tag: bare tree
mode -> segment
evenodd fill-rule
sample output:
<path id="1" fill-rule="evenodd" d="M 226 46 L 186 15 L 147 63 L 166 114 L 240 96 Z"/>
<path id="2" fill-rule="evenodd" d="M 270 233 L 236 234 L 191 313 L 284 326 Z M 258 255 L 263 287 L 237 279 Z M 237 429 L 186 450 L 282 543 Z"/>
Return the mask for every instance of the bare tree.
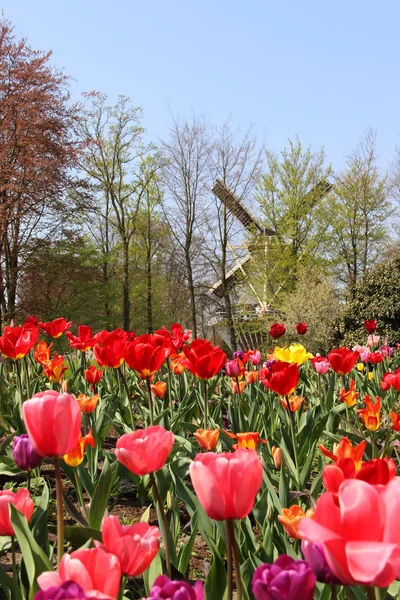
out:
<path id="1" fill-rule="evenodd" d="M 193 117 L 191 122 L 173 119 L 168 140 L 162 142 L 162 152 L 164 164 L 163 173 L 166 192 L 165 205 L 165 215 L 177 243 L 182 249 L 185 261 L 187 284 L 189 295 L 193 336 L 197 338 L 196 297 L 194 267 L 195 254 L 194 247 L 194 242 L 200 227 L 203 216 L 201 212 L 204 207 L 206 195 L 209 188 L 209 165 L 211 136 L 208 127 L 202 118 Z"/>

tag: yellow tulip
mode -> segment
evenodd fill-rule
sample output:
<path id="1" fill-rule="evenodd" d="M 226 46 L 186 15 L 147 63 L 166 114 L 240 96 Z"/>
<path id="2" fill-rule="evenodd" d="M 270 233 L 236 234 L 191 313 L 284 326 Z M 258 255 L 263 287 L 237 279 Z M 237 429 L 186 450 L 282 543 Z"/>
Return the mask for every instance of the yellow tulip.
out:
<path id="1" fill-rule="evenodd" d="M 356 367 L 358 371 L 363 371 L 364 367 L 364 365 L 361 361 L 361 363 L 357 363 Z"/>
<path id="2" fill-rule="evenodd" d="M 369 373 L 368 371 L 368 378 L 370 381 L 374 379 L 374 373 L 370 371 Z"/>
<path id="3" fill-rule="evenodd" d="M 299 367 L 303 364 L 309 359 L 313 357 L 313 354 L 307 351 L 303 345 L 298 343 L 294 343 L 287 347 L 281 348 L 276 346 L 274 350 L 274 355 L 275 359 L 283 362 L 296 363 Z"/>

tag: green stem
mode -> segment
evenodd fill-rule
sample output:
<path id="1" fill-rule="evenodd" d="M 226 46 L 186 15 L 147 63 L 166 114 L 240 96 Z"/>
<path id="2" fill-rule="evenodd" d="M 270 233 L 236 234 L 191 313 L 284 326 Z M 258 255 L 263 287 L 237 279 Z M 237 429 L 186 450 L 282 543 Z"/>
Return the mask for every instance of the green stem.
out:
<path id="1" fill-rule="evenodd" d="M 290 418 L 290 425 L 292 442 L 296 469 L 297 477 L 297 485 L 301 484 L 300 483 L 299 470 L 298 454 L 297 451 L 297 446 L 295 434 L 294 421 L 294 416 L 293 412 L 290 407 L 290 404 L 288 396 L 286 399 L 288 410 Z"/>
<path id="2" fill-rule="evenodd" d="M 228 526 L 228 520 L 225 522 L 226 526 L 226 540 L 227 562 L 227 585 L 228 591 L 227 600 L 232 600 L 233 596 L 233 580 L 232 557 L 232 545 L 233 541 L 231 539 L 231 530 Z"/>
<path id="3" fill-rule="evenodd" d="M 167 359 L 168 375 L 168 398 L 170 411 L 171 417 L 171 421 L 173 418 L 173 407 L 172 403 L 171 384 L 171 375 L 170 358 Z"/>
<path id="4" fill-rule="evenodd" d="M 119 376 L 123 383 L 127 396 L 127 400 L 130 413 L 132 428 L 134 430 L 136 429 L 133 414 L 130 395 L 129 390 L 126 379 L 122 371 L 121 366 L 118 369 Z"/>
<path id="5" fill-rule="evenodd" d="M 28 367 L 27 356 L 25 356 L 23 360 L 24 360 L 24 367 L 26 383 L 27 398 L 29 399 L 30 397 L 29 375 L 29 371 Z"/>
<path id="6" fill-rule="evenodd" d="M 203 424 L 204 429 L 208 429 L 208 399 L 207 380 L 203 380 L 204 392 L 204 426 Z"/>
<path id="7" fill-rule="evenodd" d="M 235 576 L 237 595 L 237 600 L 242 600 L 242 584 L 240 570 L 240 565 L 237 546 L 235 538 L 234 527 L 234 520 L 227 520 L 226 523 L 227 529 L 229 529 L 229 538 L 231 545 L 234 566 L 235 572 Z"/>
<path id="8" fill-rule="evenodd" d="M 372 450 L 372 459 L 376 458 L 377 450 L 373 431 L 370 431 L 371 444 Z"/>
<path id="9" fill-rule="evenodd" d="M 19 592 L 18 585 L 17 575 L 16 554 L 16 550 L 15 537 L 13 534 L 11 537 L 12 559 L 12 567 L 13 579 L 15 598 L 19 598 L 18 590 Z"/>
<path id="10" fill-rule="evenodd" d="M 82 489 L 77 472 L 76 468 L 73 468 L 74 475 L 76 486 L 76 490 L 79 502 L 84 512 L 87 522 L 89 522 L 89 514 L 85 503 L 83 497 Z"/>
<path id="11" fill-rule="evenodd" d="M 164 540 L 166 559 L 166 565 L 168 577 L 171 578 L 171 566 L 170 551 L 169 530 L 163 503 L 159 491 L 154 473 L 150 472 L 150 478 L 157 501 L 163 523 L 164 535 Z"/>
<path id="12" fill-rule="evenodd" d="M 19 360 L 15 360 L 16 369 L 18 382 L 19 389 L 21 402 L 21 407 L 22 405 L 24 396 L 23 395 L 23 391 L 22 384 L 20 367 Z"/>
<path id="13" fill-rule="evenodd" d="M 29 469 L 27 472 L 27 489 L 30 494 L 31 488 L 30 490 L 31 478 L 31 472 Z"/>
<path id="14" fill-rule="evenodd" d="M 61 476 L 60 461 L 59 457 L 53 459 L 54 464 L 55 468 L 56 490 L 57 514 L 57 564 L 59 565 L 63 555 L 64 545 L 64 526 L 63 503 L 63 493 Z"/>
<path id="15" fill-rule="evenodd" d="M 146 379 L 148 395 L 149 404 L 150 416 L 150 425 L 153 425 L 153 403 L 151 386 L 150 379 L 148 376 Z"/>
<path id="16" fill-rule="evenodd" d="M 118 595 L 117 600 L 123 600 L 124 596 L 124 593 L 128 577 L 127 576 L 123 576 L 121 579 L 121 581 Z"/>

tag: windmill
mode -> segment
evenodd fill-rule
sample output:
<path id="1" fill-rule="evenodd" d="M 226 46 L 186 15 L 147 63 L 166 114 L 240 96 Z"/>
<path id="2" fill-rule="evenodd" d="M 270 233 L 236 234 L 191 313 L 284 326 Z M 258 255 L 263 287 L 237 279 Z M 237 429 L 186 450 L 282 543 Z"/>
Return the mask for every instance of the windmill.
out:
<path id="1" fill-rule="evenodd" d="M 265 318 L 275 313 L 274 305 L 279 294 L 283 287 L 282 283 L 272 290 L 265 279 L 261 289 L 257 289 L 250 277 L 249 273 L 255 249 L 260 250 L 264 253 L 266 269 L 268 264 L 268 251 L 273 240 L 277 234 L 274 230 L 264 227 L 257 219 L 242 203 L 235 193 L 221 180 L 217 179 L 212 191 L 231 213 L 251 235 L 251 243 L 245 240 L 238 246 L 227 245 L 235 263 L 234 267 L 225 275 L 225 288 L 231 293 L 236 293 L 237 299 L 234 315 L 239 342 L 242 347 L 262 347 L 266 338 Z M 307 195 L 304 199 L 305 205 L 309 206 L 322 200 L 332 189 L 332 185 L 326 180 L 321 180 Z M 225 342 L 229 345 L 229 338 L 223 325 L 224 319 L 224 310 L 214 312 L 209 321 L 209 325 L 217 327 Z M 218 280 L 209 290 L 209 295 L 215 299 L 217 303 L 223 299 L 223 291 L 222 280 Z M 272 281 L 275 269 L 271 267 L 268 278 Z M 286 280 L 290 278 L 292 272 L 287 272 Z M 244 257 L 240 257 L 238 252 L 244 253 Z"/>

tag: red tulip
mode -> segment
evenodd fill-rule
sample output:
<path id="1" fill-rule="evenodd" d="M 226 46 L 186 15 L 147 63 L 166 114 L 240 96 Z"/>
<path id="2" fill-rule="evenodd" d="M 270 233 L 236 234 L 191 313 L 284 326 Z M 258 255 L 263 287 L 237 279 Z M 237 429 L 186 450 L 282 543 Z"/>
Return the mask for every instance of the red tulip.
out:
<path id="1" fill-rule="evenodd" d="M 190 465 L 189 469 L 190 475 L 195 492 L 199 500 L 209 517 L 216 520 L 241 519 L 247 516 L 252 510 L 256 496 L 260 488 L 262 480 L 262 465 L 256 451 L 240 449 L 233 453 L 208 453 L 198 454 Z"/>
<path id="2" fill-rule="evenodd" d="M 10 504 L 14 505 L 17 510 L 26 517 L 27 521 L 29 522 L 33 514 L 34 508 L 34 502 L 30 497 L 29 490 L 21 488 L 15 493 L 10 490 L 4 490 L 0 491 L 0 536 L 13 536 L 15 533 L 10 518 L 10 510 L 9 506 Z"/>
<path id="3" fill-rule="evenodd" d="M 141 378 L 144 379 L 151 377 L 154 373 L 160 369 L 165 360 L 168 355 L 169 350 L 173 346 L 169 346 L 164 336 L 146 334 L 136 338 L 133 342 L 128 344 L 125 354 L 125 360 L 131 368 L 138 372 Z"/>
<path id="4" fill-rule="evenodd" d="M 373 459 L 367 462 L 362 463 L 361 468 L 356 470 L 354 461 L 350 458 L 339 458 L 334 465 L 328 465 L 324 468 L 323 475 L 323 482 L 326 490 L 335 494 L 338 493 L 341 483 L 346 479 L 360 479 L 365 481 L 372 485 L 385 485 L 396 476 L 396 467 L 393 459 Z"/>
<path id="5" fill-rule="evenodd" d="M 47 344 L 45 340 L 40 340 L 35 349 L 34 355 L 36 361 L 44 367 L 50 360 L 51 353 L 51 349 L 54 343 Z"/>
<path id="6" fill-rule="evenodd" d="M 50 322 L 45 322 L 47 323 L 39 322 L 39 327 L 49 336 L 55 338 L 59 338 L 65 331 L 71 327 L 73 321 L 67 322 L 66 318 L 58 318 Z"/>
<path id="7" fill-rule="evenodd" d="M 369 360 L 371 363 L 376 364 L 381 363 L 384 357 L 382 353 L 383 352 L 377 351 L 376 352 L 370 353 Z"/>
<path id="8" fill-rule="evenodd" d="M 127 344 L 125 332 L 121 329 L 117 329 L 108 333 L 101 332 L 101 336 L 96 339 L 98 340 L 93 347 L 93 351 L 96 359 L 99 365 L 114 368 L 120 367 L 124 360 Z"/>
<path id="9" fill-rule="evenodd" d="M 214 346 L 207 340 L 198 338 L 191 342 L 190 346 L 183 346 L 183 351 L 187 359 L 182 359 L 181 362 L 191 373 L 200 379 L 206 380 L 210 379 L 219 373 L 226 361 L 226 355 L 220 347 Z"/>
<path id="10" fill-rule="evenodd" d="M 115 555 L 108 553 L 101 548 L 93 548 L 74 551 L 70 554 L 64 554 L 57 572 L 51 571 L 44 572 L 38 577 L 37 582 L 39 586 L 42 590 L 46 590 L 52 587 L 56 587 L 67 581 L 77 582 L 89 597 L 102 598 L 102 594 L 112 598 L 116 598 L 120 587 L 121 570 L 118 558 Z"/>
<path id="11" fill-rule="evenodd" d="M 127 467 L 127 469 L 138 476 L 142 476 L 159 470 L 163 467 L 174 444 L 174 437 L 173 433 L 166 430 L 162 427 L 157 425 L 148 427 L 142 430 L 137 430 L 131 433 L 122 435 L 117 441 L 115 453 L 117 460 Z"/>
<path id="12" fill-rule="evenodd" d="M 76 399 L 72 394 L 66 393 L 60 394 L 54 390 L 48 390 L 34 395 L 32 399 L 26 401 L 23 405 L 23 417 L 29 438 L 36 452 L 42 456 L 51 458 L 60 457 L 67 453 L 75 447 L 79 438 L 81 425 L 81 413 L 79 405 Z"/>
<path id="13" fill-rule="evenodd" d="M 342 348 L 332 350 L 328 355 L 330 365 L 335 372 L 341 375 L 346 375 L 352 370 L 356 363 L 359 357 L 359 352 L 353 352 L 348 348 L 344 348 L 340 347 Z"/>
<path id="14" fill-rule="evenodd" d="M 96 338 L 92 335 L 92 330 L 89 326 L 85 325 L 80 325 L 78 328 L 78 336 L 74 336 L 70 331 L 66 332 L 66 336 L 67 336 L 71 347 L 80 351 L 85 352 L 91 349 L 96 342 Z"/>
<path id="15" fill-rule="evenodd" d="M 367 330 L 368 334 L 372 334 L 376 331 L 377 325 L 377 320 L 365 320 L 364 323 L 365 329 Z"/>
<path id="16" fill-rule="evenodd" d="M 399 432 L 400 430 L 400 413 L 390 412 L 390 416 L 392 421 L 392 429 L 395 431 Z"/>
<path id="17" fill-rule="evenodd" d="M 400 529 L 397 525 L 400 508 L 400 478 L 394 478 L 386 486 L 376 486 L 357 479 L 346 480 L 340 485 L 338 497 L 328 492 L 323 494 L 317 502 L 315 515 L 313 519 L 304 518 L 299 524 L 299 533 L 310 542 L 322 543 L 324 555 L 332 572 L 344 585 L 354 585 L 361 584 L 385 588 L 400 576 Z"/>
<path id="18" fill-rule="evenodd" d="M 272 325 L 269 331 L 269 334 L 275 339 L 277 339 L 281 337 L 285 334 L 286 330 L 285 325 L 282 323 L 276 323 Z"/>
<path id="19" fill-rule="evenodd" d="M 297 333 L 300 335 L 304 335 L 307 333 L 308 329 L 307 323 L 303 322 L 299 322 L 296 326 Z"/>
<path id="20" fill-rule="evenodd" d="M 105 518 L 102 525 L 102 536 L 104 548 L 119 559 L 122 574 L 135 577 L 143 573 L 150 565 L 159 549 L 159 542 L 161 537 L 161 533 L 158 527 L 152 526 L 144 522 L 140 522 L 130 526 L 122 526 L 117 516 L 111 516 Z"/>
<path id="21" fill-rule="evenodd" d="M 84 375 L 87 382 L 93 386 L 94 385 L 98 384 L 102 377 L 103 373 L 104 372 L 100 369 L 96 369 L 96 367 L 92 365 L 90 365 L 88 369 L 84 371 Z"/>
<path id="22" fill-rule="evenodd" d="M 0 351 L 4 357 L 18 360 L 26 356 L 36 343 L 39 335 L 39 330 L 34 324 L 27 324 L 26 325 L 13 327 L 7 326 L 4 327 L 4 332 L 3 336 L 0 336 Z"/>
<path id="23" fill-rule="evenodd" d="M 296 363 L 278 362 L 273 363 L 271 370 L 267 368 L 260 371 L 260 381 L 267 387 L 281 396 L 287 396 L 293 393 L 297 385 L 299 377 L 298 365 Z"/>
<path id="24" fill-rule="evenodd" d="M 389 388 L 393 386 L 399 393 L 400 391 L 400 368 L 398 368 L 394 373 L 390 372 L 384 374 L 380 387 L 386 392 Z"/>

